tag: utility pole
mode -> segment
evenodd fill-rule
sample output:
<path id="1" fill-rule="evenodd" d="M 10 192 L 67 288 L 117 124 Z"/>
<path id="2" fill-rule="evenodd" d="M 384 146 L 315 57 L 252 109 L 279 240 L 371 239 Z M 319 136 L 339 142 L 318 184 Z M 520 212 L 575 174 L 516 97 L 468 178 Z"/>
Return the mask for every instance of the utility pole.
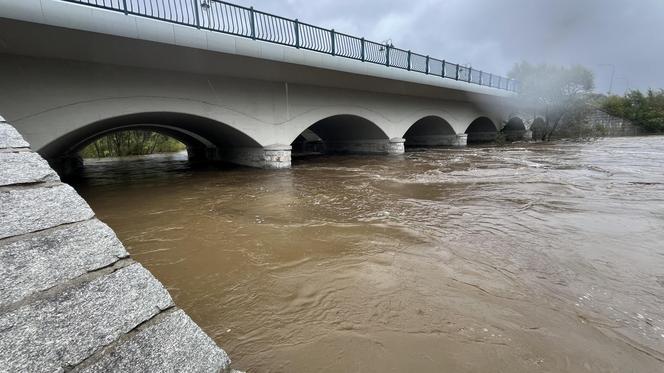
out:
<path id="1" fill-rule="evenodd" d="M 613 64 L 600 64 L 597 66 L 604 67 L 611 67 L 611 74 L 608 92 L 608 95 L 611 95 L 612 93 L 613 84 L 614 80 L 615 72 L 615 65 Z"/>

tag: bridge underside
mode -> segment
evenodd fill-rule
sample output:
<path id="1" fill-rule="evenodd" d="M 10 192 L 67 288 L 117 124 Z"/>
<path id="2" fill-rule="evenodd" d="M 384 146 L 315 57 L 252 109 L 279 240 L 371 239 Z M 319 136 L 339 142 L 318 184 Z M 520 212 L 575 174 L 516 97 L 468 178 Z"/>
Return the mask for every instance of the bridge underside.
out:
<path id="1" fill-rule="evenodd" d="M 467 135 L 463 134 L 457 134 L 453 127 L 447 121 L 440 117 L 436 116 L 428 116 L 419 120 L 412 125 L 404 135 L 405 141 L 405 146 L 410 147 L 427 147 L 450 146 L 465 146 L 467 142 Z"/>

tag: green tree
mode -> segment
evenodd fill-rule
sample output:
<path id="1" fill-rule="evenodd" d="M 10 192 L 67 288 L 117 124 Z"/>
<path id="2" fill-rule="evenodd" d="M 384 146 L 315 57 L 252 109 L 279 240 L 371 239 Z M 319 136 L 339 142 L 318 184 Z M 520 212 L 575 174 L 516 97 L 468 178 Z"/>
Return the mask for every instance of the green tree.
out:
<path id="1" fill-rule="evenodd" d="M 587 102 L 591 96 L 594 85 L 594 76 L 591 71 L 579 65 L 568 67 L 549 65 L 545 64 L 534 65 L 524 61 L 515 65 L 509 73 L 510 77 L 520 82 L 519 99 L 525 108 L 538 112 L 544 119 L 544 129 L 541 140 L 549 141 L 551 137 L 565 117 L 569 121 L 575 121 L 584 116 L 587 109 Z"/>
<path id="2" fill-rule="evenodd" d="M 612 115 L 624 118 L 629 120 L 636 125 L 641 127 L 648 132 L 664 132 L 664 90 L 648 90 L 645 94 L 638 90 L 633 90 L 622 96 L 610 96 L 605 99 L 602 104 L 603 109 Z"/>
<path id="3" fill-rule="evenodd" d="M 157 153 L 177 152 L 186 149 L 185 145 L 174 139 L 165 135 L 149 131 L 137 130 L 127 130 L 108 134 L 95 140 L 84 148 L 80 153 L 83 158 L 92 158 L 115 157 L 135 155 L 143 155 Z"/>

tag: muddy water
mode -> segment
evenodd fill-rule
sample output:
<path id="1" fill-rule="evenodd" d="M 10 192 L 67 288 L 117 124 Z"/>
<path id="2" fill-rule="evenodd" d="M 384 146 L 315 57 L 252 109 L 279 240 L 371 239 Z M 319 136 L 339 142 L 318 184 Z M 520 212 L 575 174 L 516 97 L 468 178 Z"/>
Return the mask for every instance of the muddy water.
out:
<path id="1" fill-rule="evenodd" d="M 115 229 L 133 256 L 166 284 L 179 305 L 230 353 L 236 367 L 256 372 L 664 372 L 664 137 L 599 140 L 595 142 L 417 151 L 401 156 L 350 156 L 310 158 L 298 161 L 290 171 L 265 171 L 249 169 L 193 169 L 179 156 L 89 163 L 83 180 L 76 185 L 101 218 Z"/>

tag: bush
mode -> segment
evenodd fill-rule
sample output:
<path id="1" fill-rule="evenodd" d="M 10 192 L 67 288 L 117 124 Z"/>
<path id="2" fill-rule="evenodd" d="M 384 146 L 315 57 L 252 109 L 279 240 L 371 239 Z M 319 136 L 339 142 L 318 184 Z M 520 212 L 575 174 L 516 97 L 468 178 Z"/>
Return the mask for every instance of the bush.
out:
<path id="1" fill-rule="evenodd" d="M 629 120 L 636 125 L 641 127 L 648 132 L 664 132 L 664 90 L 655 91 L 649 89 L 645 94 L 638 90 L 628 92 L 625 96 L 610 96 L 605 99 L 602 104 L 603 109 L 612 115 L 624 118 Z"/>

